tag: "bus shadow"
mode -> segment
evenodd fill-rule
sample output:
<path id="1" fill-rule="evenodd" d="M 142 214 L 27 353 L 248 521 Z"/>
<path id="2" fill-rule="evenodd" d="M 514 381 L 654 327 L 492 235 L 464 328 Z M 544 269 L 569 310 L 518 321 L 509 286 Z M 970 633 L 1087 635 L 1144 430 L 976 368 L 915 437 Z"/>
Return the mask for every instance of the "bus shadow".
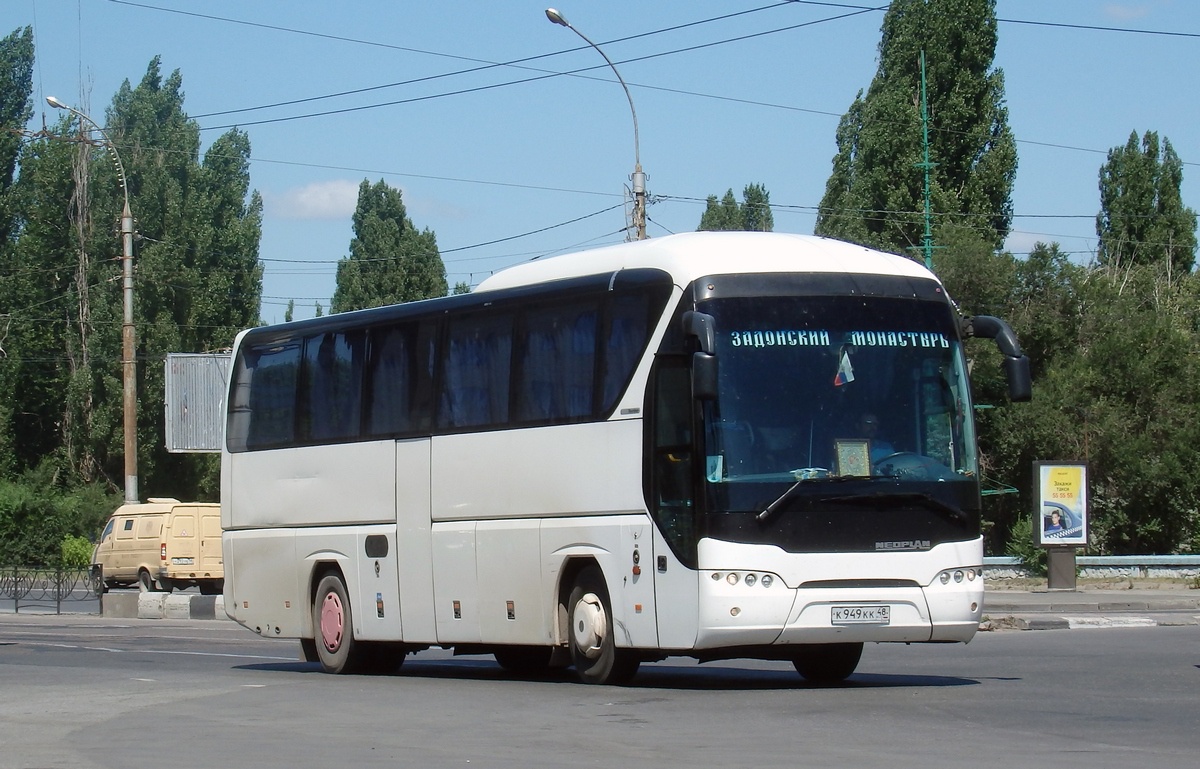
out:
<path id="1" fill-rule="evenodd" d="M 810 684 L 792 670 L 773 670 L 724 666 L 644 664 L 636 676 L 621 688 L 690 691 L 741 691 L 855 689 L 939 688 L 981 685 L 981 680 L 943 675 L 858 673 L 836 685 Z M 538 675 L 520 675 L 509 672 L 490 659 L 455 658 L 442 660 L 409 659 L 393 674 L 363 674 L 366 678 L 412 678 L 492 682 L 509 681 L 539 684 L 580 685 L 571 668 L 554 669 Z M 264 672 L 283 672 L 324 675 L 318 663 L 297 661 L 246 664 L 234 668 Z"/>

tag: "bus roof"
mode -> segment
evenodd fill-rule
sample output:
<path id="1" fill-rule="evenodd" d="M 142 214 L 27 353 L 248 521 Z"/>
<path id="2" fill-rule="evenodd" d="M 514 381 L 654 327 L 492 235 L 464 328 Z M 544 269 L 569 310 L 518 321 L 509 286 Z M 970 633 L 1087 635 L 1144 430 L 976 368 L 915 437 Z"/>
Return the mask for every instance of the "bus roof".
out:
<path id="1" fill-rule="evenodd" d="M 692 232 L 605 247 L 532 261 L 505 269 L 482 281 L 475 291 L 486 291 L 534 284 L 566 278 L 605 273 L 634 268 L 658 268 L 670 274 L 677 285 L 684 286 L 699 277 L 728 273 L 809 272 L 838 272 L 904 276 L 937 280 L 924 266 L 911 259 L 832 239 L 807 235 L 752 232 Z"/>

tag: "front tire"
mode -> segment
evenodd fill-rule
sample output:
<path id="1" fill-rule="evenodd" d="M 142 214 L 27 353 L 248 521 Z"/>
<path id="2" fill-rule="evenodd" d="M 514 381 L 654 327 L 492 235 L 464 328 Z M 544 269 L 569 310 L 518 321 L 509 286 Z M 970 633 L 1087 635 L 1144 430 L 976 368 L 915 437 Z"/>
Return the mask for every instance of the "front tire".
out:
<path id="1" fill-rule="evenodd" d="M 317 657 L 325 672 L 339 674 L 356 672 L 361 669 L 368 655 L 365 649 L 353 637 L 353 626 L 351 608 L 346 589 L 340 577 L 335 574 L 327 574 L 319 581 L 313 604 L 313 619 Z"/>
<path id="2" fill-rule="evenodd" d="M 579 573 L 568 600 L 567 609 L 570 626 L 568 635 L 572 662 L 581 681 L 590 684 L 624 684 L 636 674 L 640 661 L 631 650 L 615 648 L 615 629 L 608 592 L 602 572 L 592 564 Z"/>
<path id="3" fill-rule="evenodd" d="M 801 647 L 793 658 L 793 664 L 797 671 L 805 680 L 818 685 L 830 685 L 842 682 L 854 672 L 860 660 L 863 648 L 863 643 L 838 643 L 834 644 L 814 644 Z"/>

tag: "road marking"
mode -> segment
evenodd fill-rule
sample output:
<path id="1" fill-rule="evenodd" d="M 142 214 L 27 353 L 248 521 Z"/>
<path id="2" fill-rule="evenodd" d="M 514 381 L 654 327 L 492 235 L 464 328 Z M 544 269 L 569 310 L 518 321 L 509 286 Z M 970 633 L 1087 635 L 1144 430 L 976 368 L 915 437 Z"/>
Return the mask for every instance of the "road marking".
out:
<path id="1" fill-rule="evenodd" d="M 291 656 L 259 655 L 240 653 L 222 653 L 168 650 L 144 649 L 124 649 L 30 641 L 16 641 L 16 645 L 85 650 L 90 651 L 101 651 L 119 654 L 124 653 L 136 653 L 189 656 L 250 659 L 295 662 L 297 657 Z"/>
<path id="2" fill-rule="evenodd" d="M 1064 616 L 1063 619 L 1067 620 L 1070 629 L 1087 629 L 1133 627 L 1144 627 L 1155 626 L 1159 623 L 1149 617 L 1128 617 L 1122 616 L 1118 617 L 1104 616 Z"/>

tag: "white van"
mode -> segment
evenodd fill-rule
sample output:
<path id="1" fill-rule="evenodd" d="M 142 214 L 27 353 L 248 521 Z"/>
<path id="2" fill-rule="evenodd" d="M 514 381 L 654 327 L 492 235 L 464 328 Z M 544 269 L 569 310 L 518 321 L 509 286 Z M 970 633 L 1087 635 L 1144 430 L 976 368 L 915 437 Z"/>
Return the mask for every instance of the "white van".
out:
<path id="1" fill-rule="evenodd" d="M 222 592 L 224 577 L 221 544 L 220 505 L 211 503 L 185 503 L 169 498 L 152 498 L 146 503 L 121 505 L 107 522 L 93 555 L 93 569 L 100 567 L 104 588 L 136 584 L 144 591 L 181 589 L 195 585 L 207 596 Z"/>

